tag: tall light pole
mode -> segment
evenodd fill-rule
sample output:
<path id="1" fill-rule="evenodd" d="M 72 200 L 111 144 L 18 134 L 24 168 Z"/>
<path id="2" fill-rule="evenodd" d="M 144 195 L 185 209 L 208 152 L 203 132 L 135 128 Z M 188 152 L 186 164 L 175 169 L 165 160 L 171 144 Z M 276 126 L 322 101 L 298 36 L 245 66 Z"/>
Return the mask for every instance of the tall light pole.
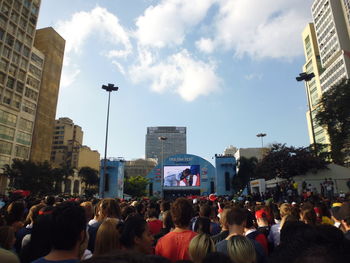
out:
<path id="1" fill-rule="evenodd" d="M 102 185 L 102 189 L 101 193 L 102 195 L 102 199 L 104 196 L 104 192 L 106 175 L 107 157 L 107 148 L 108 136 L 109 118 L 110 100 L 110 95 L 112 91 L 118 91 L 119 88 L 115 86 L 113 85 L 115 84 L 109 84 L 107 85 L 102 85 L 102 89 L 106 90 L 108 93 L 108 104 L 107 113 L 106 130 L 105 143 L 104 162 L 103 170 Z"/>
<path id="2" fill-rule="evenodd" d="M 313 118 L 312 113 L 311 102 L 309 93 L 308 82 L 312 80 L 315 76 L 313 72 L 309 73 L 303 72 L 298 75 L 300 76 L 295 78 L 298 82 L 303 81 L 305 81 L 306 86 L 307 100 L 308 100 L 309 116 L 311 125 L 311 129 L 313 141 L 314 146 L 315 156 L 317 156 L 317 148 L 316 139 L 315 135 Z"/>
<path id="3" fill-rule="evenodd" d="M 163 188 L 164 185 L 164 164 L 163 166 L 164 160 L 164 140 L 165 142 L 168 138 L 164 136 L 159 136 L 158 138 L 161 142 L 161 159 L 162 157 L 161 162 L 161 182 Z M 163 191 L 163 196 L 161 197 L 164 197 L 164 193 Z"/>
<path id="4" fill-rule="evenodd" d="M 261 139 L 262 147 L 263 149 L 263 137 L 267 136 L 267 134 L 265 133 L 260 133 L 255 136 L 262 138 Z"/>

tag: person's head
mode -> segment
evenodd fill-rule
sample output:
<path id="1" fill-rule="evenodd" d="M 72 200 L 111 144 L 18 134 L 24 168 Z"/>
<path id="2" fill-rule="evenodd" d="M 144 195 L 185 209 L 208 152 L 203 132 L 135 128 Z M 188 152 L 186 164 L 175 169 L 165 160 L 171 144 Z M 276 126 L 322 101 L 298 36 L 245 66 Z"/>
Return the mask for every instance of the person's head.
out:
<path id="1" fill-rule="evenodd" d="M 285 223 L 288 222 L 297 222 L 298 220 L 297 218 L 291 215 L 285 215 L 282 219 L 280 224 L 280 228 L 282 229 Z"/>
<path id="2" fill-rule="evenodd" d="M 255 218 L 253 214 L 247 209 L 245 209 L 245 212 L 247 217 L 246 224 L 245 228 L 247 229 L 251 229 L 254 228 L 254 222 Z"/>
<path id="3" fill-rule="evenodd" d="M 245 227 L 247 219 L 247 215 L 244 209 L 243 209 L 235 207 L 233 208 L 228 209 L 226 216 L 228 226 L 234 226 L 234 225 L 238 226 Z"/>
<path id="4" fill-rule="evenodd" d="M 291 205 L 287 203 L 283 203 L 279 208 L 281 218 L 282 218 L 287 215 L 290 215 L 292 211 L 291 210 Z"/>
<path id="5" fill-rule="evenodd" d="M 23 201 L 17 201 L 10 203 L 10 204 L 7 209 L 7 215 L 6 220 L 8 225 L 10 225 L 15 222 L 23 220 L 24 213 L 25 209 L 25 205 Z"/>
<path id="6" fill-rule="evenodd" d="M 104 255 L 94 256 L 86 260 L 82 261 L 84 263 L 152 263 L 156 262 L 140 253 L 138 253 L 134 251 L 115 251 L 115 252 L 108 254 Z M 169 262 L 167 261 L 161 261 L 159 262 L 165 263 Z"/>
<path id="7" fill-rule="evenodd" d="M 172 217 L 170 211 L 166 211 L 162 213 L 163 228 L 164 228 L 169 232 L 171 229 L 172 228 L 174 227 L 174 222 L 173 224 Z"/>
<path id="8" fill-rule="evenodd" d="M 163 200 L 160 205 L 160 210 L 163 212 L 170 210 L 170 202 L 165 200 Z"/>
<path id="9" fill-rule="evenodd" d="M 118 218 L 120 218 L 121 212 L 120 213 L 120 208 L 118 203 L 115 199 L 111 198 L 106 198 L 102 200 L 100 204 L 100 219 L 103 219 L 107 217 Z"/>
<path id="10" fill-rule="evenodd" d="M 9 250 L 11 250 L 16 241 L 15 232 L 14 228 L 10 226 L 1 226 L 0 229 L 0 247 Z"/>
<path id="11" fill-rule="evenodd" d="M 124 219 L 124 221 L 131 215 L 135 214 L 136 210 L 135 212 L 135 207 L 133 206 L 126 206 L 122 208 L 121 213 L 121 217 L 123 221 Z"/>
<path id="12" fill-rule="evenodd" d="M 79 205 L 82 206 L 84 208 L 87 221 L 91 220 L 93 218 L 94 214 L 94 208 L 92 202 L 88 201 L 84 202 Z"/>
<path id="13" fill-rule="evenodd" d="M 40 203 L 36 205 L 33 205 L 30 209 L 26 218 L 26 222 L 29 224 L 34 223 L 34 222 L 38 216 L 39 215 L 39 211 L 44 207 L 46 206 L 45 204 L 41 203 Z"/>
<path id="14" fill-rule="evenodd" d="M 108 253 L 120 247 L 119 240 L 119 233 L 117 229 L 117 225 L 119 221 L 118 219 L 114 218 L 107 218 L 99 227 L 96 235 L 94 251 L 94 255 L 100 255 Z"/>
<path id="15" fill-rule="evenodd" d="M 236 235 L 237 236 L 232 236 L 228 241 L 227 246 L 227 250 L 229 255 L 231 259 L 234 263 L 254 263 L 256 260 L 256 255 L 255 248 L 252 242 L 248 238 L 244 236 Z"/>
<path id="16" fill-rule="evenodd" d="M 255 215 L 256 221 L 258 226 L 261 227 L 268 226 L 269 224 L 266 212 L 264 212 L 266 211 L 262 209 L 255 211 Z"/>
<path id="17" fill-rule="evenodd" d="M 121 239 L 120 240 L 123 246 L 128 249 L 135 250 L 139 251 L 140 253 L 147 254 L 151 254 L 152 250 L 152 246 L 154 241 L 154 238 L 150 232 L 147 222 L 143 218 L 138 215 L 134 215 L 129 217 L 125 222 L 122 229 Z"/>
<path id="18" fill-rule="evenodd" d="M 300 221 L 287 221 L 283 226 L 281 229 L 280 234 L 280 243 L 283 244 L 287 244 L 295 240 L 303 240 L 305 235 L 306 236 L 312 235 L 313 231 L 313 227 Z"/>
<path id="19" fill-rule="evenodd" d="M 317 221 L 317 218 L 315 210 L 312 208 L 307 208 L 305 209 L 301 209 L 300 214 L 300 220 L 305 223 L 311 225 L 316 225 Z"/>
<path id="20" fill-rule="evenodd" d="M 171 209 L 171 214 L 173 222 L 176 227 L 187 228 L 189 225 L 193 212 L 192 204 L 185 198 L 179 198 L 172 204 Z"/>
<path id="21" fill-rule="evenodd" d="M 52 224 L 51 228 L 52 242 L 53 249 L 60 250 L 64 250 L 68 251 L 76 248 L 85 241 L 86 235 L 86 221 L 85 212 L 83 208 L 77 204 L 72 202 L 65 202 L 55 207 L 52 213 Z"/>
<path id="22" fill-rule="evenodd" d="M 51 206 L 53 206 L 55 204 L 55 200 L 56 201 L 54 196 L 46 196 L 44 201 L 46 205 Z"/>
<path id="23" fill-rule="evenodd" d="M 227 230 L 228 229 L 227 218 L 227 212 L 228 212 L 230 208 L 227 208 L 225 207 L 222 212 L 221 214 L 220 212 L 220 221 L 221 227 L 223 230 Z"/>
<path id="24" fill-rule="evenodd" d="M 350 230 L 350 202 L 347 202 L 342 205 L 337 213 L 337 217 L 340 221 L 345 231 L 346 231 Z"/>
<path id="25" fill-rule="evenodd" d="M 210 218 L 211 214 L 211 207 L 209 205 L 205 204 L 203 205 L 201 205 L 200 208 L 199 212 L 199 216 L 204 217 Z"/>
<path id="26" fill-rule="evenodd" d="M 208 253 L 215 252 L 215 245 L 213 241 L 208 234 L 198 234 L 190 241 L 189 248 L 189 253 L 191 260 L 195 263 L 201 263 L 203 259 Z"/>
<path id="27" fill-rule="evenodd" d="M 211 223 L 209 218 L 205 217 L 198 217 L 194 225 L 194 231 L 201 234 L 206 234 L 210 235 L 210 225 Z"/>

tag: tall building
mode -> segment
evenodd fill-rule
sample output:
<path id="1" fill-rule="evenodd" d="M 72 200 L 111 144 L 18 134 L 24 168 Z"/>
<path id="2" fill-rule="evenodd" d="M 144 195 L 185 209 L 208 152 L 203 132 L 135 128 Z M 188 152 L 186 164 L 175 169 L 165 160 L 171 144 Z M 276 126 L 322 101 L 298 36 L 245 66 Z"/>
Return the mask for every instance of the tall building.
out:
<path id="1" fill-rule="evenodd" d="M 319 105 L 319 101 L 322 95 L 322 90 L 320 80 L 320 76 L 324 71 L 321 65 L 321 60 L 317 42 L 315 29 L 313 23 L 309 23 L 305 28 L 302 34 L 302 36 L 304 47 L 304 51 L 306 62 L 303 67 L 303 72 L 314 73 L 315 77 L 310 81 L 305 84 L 306 88 L 306 94 L 308 99 L 309 109 L 306 114 L 307 119 L 310 142 L 310 144 L 314 144 L 315 142 L 321 144 L 329 144 L 329 137 L 327 131 L 322 127 L 318 125 L 315 119 L 317 108 Z M 310 115 L 310 108 L 311 110 L 312 115 Z"/>
<path id="2" fill-rule="evenodd" d="M 75 169 L 80 169 L 81 167 L 88 166 L 98 171 L 100 162 L 100 154 L 96 151 L 91 150 L 89 147 L 83 145 L 83 132 L 81 126 L 75 125 L 71 119 L 64 117 L 66 118 L 60 118 L 56 120 L 52 137 L 52 148 L 50 160 L 52 164 L 52 166 L 57 168 L 61 167 L 65 167 Z"/>
<path id="3" fill-rule="evenodd" d="M 157 161 L 154 159 L 135 159 L 137 160 L 125 161 L 124 172 L 124 176 L 127 177 L 143 176 L 144 177 L 157 165 Z"/>
<path id="4" fill-rule="evenodd" d="M 34 46 L 42 52 L 45 56 L 41 80 L 40 92 L 38 98 L 32 143 L 30 156 L 30 160 L 36 162 L 42 162 L 50 160 L 52 141 L 52 135 L 54 128 L 57 104 L 60 81 L 64 55 L 65 41 L 52 27 L 37 30 L 34 41 Z M 37 59 L 32 62 L 42 66 L 42 62 Z M 30 82 L 28 78 L 27 83 Z"/>
<path id="5" fill-rule="evenodd" d="M 158 160 L 158 163 L 160 163 L 169 156 L 177 154 L 187 154 L 186 137 L 186 127 L 162 126 L 159 127 L 148 127 L 146 137 L 146 158 L 153 158 Z"/>
<path id="6" fill-rule="evenodd" d="M 12 159 L 16 158 L 28 160 L 32 143 L 33 130 L 41 85 L 41 79 L 45 57 L 43 53 L 33 47 L 34 39 L 40 4 L 40 0 L 5 0 L 0 2 L 0 169 L 6 164 L 10 164 Z M 0 194 L 5 191 L 7 184 L 7 179 L 0 175 Z"/>
<path id="7" fill-rule="evenodd" d="M 315 120 L 320 98 L 324 92 L 340 83 L 344 78 L 349 78 L 350 74 L 350 25 L 349 20 L 350 16 L 349 9 L 349 0 L 315 0 L 311 8 L 313 23 L 307 25 L 302 34 L 306 62 L 303 67 L 303 72 L 314 73 L 315 77 L 310 81 L 305 84 L 306 86 L 308 102 L 311 110 L 306 113 L 308 124 L 310 143 L 314 143 L 329 144 L 330 142 L 327 131 L 318 125 Z"/>

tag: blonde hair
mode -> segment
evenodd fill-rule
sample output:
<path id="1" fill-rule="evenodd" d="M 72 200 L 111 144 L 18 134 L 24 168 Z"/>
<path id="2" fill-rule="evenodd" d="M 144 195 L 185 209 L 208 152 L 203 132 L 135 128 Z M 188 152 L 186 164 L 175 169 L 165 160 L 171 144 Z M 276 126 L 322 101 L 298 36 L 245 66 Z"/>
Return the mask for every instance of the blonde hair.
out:
<path id="1" fill-rule="evenodd" d="M 194 263 L 198 263 L 202 262 L 202 261 L 208 253 L 215 252 L 215 245 L 213 241 L 208 234 L 197 234 L 191 241 L 189 245 L 189 254 L 191 259 Z"/>
<path id="2" fill-rule="evenodd" d="M 107 218 L 100 226 L 98 229 L 96 236 L 94 251 L 94 256 L 108 253 L 120 247 L 119 238 L 119 233 L 117 229 L 117 225 L 119 221 L 118 219 L 114 218 Z"/>
<path id="3" fill-rule="evenodd" d="M 232 261 L 236 263 L 254 263 L 256 260 L 256 255 L 255 248 L 252 242 L 247 237 L 238 235 L 236 236 L 232 236 L 228 241 L 227 246 L 228 254 Z"/>
<path id="4" fill-rule="evenodd" d="M 279 209 L 281 218 L 282 218 L 287 215 L 290 215 L 292 213 L 291 206 L 289 203 L 284 203 L 280 205 Z"/>

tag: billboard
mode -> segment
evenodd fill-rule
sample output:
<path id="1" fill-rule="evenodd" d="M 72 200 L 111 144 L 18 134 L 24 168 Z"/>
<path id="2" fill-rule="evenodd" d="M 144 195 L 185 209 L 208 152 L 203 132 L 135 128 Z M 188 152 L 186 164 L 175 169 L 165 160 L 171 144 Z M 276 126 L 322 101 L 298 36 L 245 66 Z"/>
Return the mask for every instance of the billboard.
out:
<path id="1" fill-rule="evenodd" d="M 200 186 L 200 166 L 198 165 L 184 165 L 182 166 L 164 166 L 164 187 L 193 187 Z"/>

